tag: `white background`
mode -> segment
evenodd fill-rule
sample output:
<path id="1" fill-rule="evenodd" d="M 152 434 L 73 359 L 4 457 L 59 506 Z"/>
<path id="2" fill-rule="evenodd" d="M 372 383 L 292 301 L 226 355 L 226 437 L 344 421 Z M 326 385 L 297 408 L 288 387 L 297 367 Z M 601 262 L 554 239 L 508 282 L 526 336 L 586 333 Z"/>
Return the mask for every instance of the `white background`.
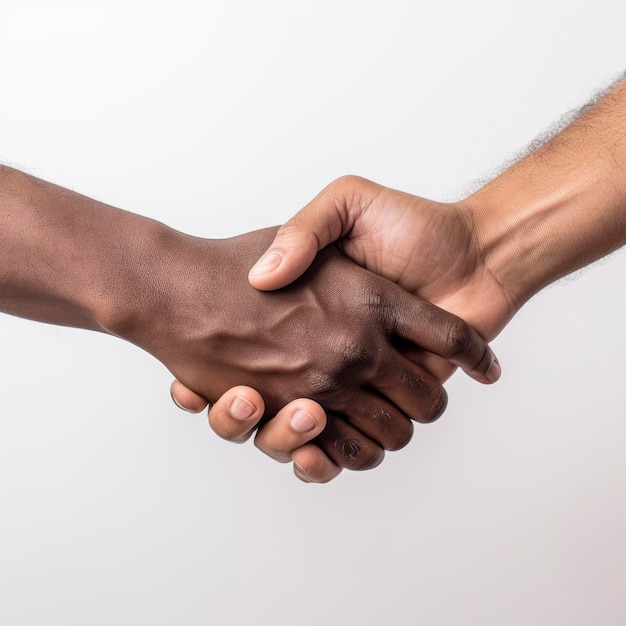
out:
<path id="1" fill-rule="evenodd" d="M 370 473 L 344 473 L 334 484 L 307 486 L 253 448 L 221 442 L 207 427 L 205 417 L 179 413 L 168 397 L 169 374 L 160 364 L 131 345 L 93 333 L 51 327 L 4 316 L 0 321 L 0 624 L 79 625 L 345 625 L 614 625 L 626 623 L 626 478 L 624 254 L 619 254 L 534 298 L 494 343 L 505 372 L 499 385 L 487 389 L 457 374 L 449 383 L 449 412 L 434 425 L 419 427 L 411 444 Z M 0 0 L 0 161 L 199 236 L 221 237 L 284 221 L 337 175 L 356 173 L 397 188 L 441 200 L 460 198 L 472 181 L 485 177 L 549 125 L 626 70 L 626 5 L 620 1 L 338 1 L 104 2 Z"/>

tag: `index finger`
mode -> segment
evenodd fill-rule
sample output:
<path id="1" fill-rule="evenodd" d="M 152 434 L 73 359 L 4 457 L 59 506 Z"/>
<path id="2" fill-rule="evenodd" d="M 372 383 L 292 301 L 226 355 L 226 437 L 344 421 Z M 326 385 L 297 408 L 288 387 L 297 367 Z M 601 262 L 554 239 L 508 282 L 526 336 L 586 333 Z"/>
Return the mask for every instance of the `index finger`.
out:
<path id="1" fill-rule="evenodd" d="M 470 377 L 482 383 L 489 384 L 496 382 L 501 377 L 501 368 L 497 358 L 487 343 L 470 325 L 460 318 L 424 300 L 397 287 L 393 292 L 392 309 L 386 312 L 390 321 L 393 334 L 445 359 L 464 370 Z"/>

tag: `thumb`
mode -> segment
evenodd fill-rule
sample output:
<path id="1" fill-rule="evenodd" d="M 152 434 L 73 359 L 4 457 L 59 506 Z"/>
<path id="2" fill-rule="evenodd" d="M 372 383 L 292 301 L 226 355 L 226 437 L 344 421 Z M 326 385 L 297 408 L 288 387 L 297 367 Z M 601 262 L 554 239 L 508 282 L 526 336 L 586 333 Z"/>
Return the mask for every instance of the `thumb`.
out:
<path id="1" fill-rule="evenodd" d="M 266 291 L 278 289 L 288 285 L 304 273 L 313 261 L 316 255 L 324 246 L 311 230 L 311 226 L 305 223 L 301 223 L 300 219 L 293 218 L 280 227 L 271 245 L 261 258 L 249 272 L 249 282 L 255 288 Z M 300 214 L 295 217 L 299 218 Z"/>
<path id="2" fill-rule="evenodd" d="M 355 176 L 345 176 L 333 182 L 279 229 L 272 244 L 249 273 L 250 285 L 261 290 L 272 290 L 282 288 L 301 276 L 314 260 L 317 253 L 326 246 L 349 233 L 367 203 L 362 200 L 366 192 L 379 185 Z"/>

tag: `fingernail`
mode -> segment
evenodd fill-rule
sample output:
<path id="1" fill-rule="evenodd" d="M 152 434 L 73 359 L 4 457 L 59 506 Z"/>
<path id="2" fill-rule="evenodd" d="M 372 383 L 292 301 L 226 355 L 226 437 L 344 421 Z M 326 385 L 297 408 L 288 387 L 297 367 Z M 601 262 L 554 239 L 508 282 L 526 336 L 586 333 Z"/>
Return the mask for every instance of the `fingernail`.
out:
<path id="1" fill-rule="evenodd" d="M 254 413 L 256 409 L 250 402 L 239 396 L 236 396 L 232 403 L 231 403 L 229 411 L 231 416 L 239 420 L 245 420 L 250 418 Z"/>
<path id="2" fill-rule="evenodd" d="M 254 276 L 269 273 L 276 269 L 280 264 L 283 258 L 281 254 L 275 251 L 270 251 L 263 256 L 255 265 L 250 272 L 250 276 Z"/>
<path id="3" fill-rule="evenodd" d="M 177 407 L 182 410 L 189 413 L 195 413 L 192 410 L 185 407 L 180 404 L 175 396 L 172 391 L 170 391 L 170 395 L 172 400 Z"/>
<path id="4" fill-rule="evenodd" d="M 302 410 L 298 410 L 291 418 L 290 423 L 293 430 L 299 433 L 303 433 L 308 432 L 315 428 L 316 423 L 312 416 L 308 413 Z"/>
<path id="5" fill-rule="evenodd" d="M 501 368 L 498 361 L 495 357 L 486 375 L 486 377 L 489 383 L 495 383 L 501 376 Z"/>

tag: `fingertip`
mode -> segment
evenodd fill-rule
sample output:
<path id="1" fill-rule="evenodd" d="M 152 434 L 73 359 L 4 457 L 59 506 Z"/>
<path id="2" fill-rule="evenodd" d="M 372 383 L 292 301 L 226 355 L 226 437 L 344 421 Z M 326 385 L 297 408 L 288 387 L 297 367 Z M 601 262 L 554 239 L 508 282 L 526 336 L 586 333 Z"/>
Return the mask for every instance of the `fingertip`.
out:
<path id="1" fill-rule="evenodd" d="M 263 414 L 265 407 L 263 398 L 259 392 L 252 388 L 247 386 L 237 386 L 232 388 L 221 397 L 219 401 L 224 401 L 224 405 L 229 400 L 233 402 L 238 399 L 245 401 L 254 407 L 255 411 L 250 417 Z"/>
<path id="2" fill-rule="evenodd" d="M 257 391 L 249 387 L 239 386 L 229 390 L 211 407 L 208 417 L 210 427 L 221 437 L 227 440 L 235 442 L 242 442 L 247 440 L 263 415 L 265 406 L 263 399 Z"/>
<path id="3" fill-rule="evenodd" d="M 299 399 L 286 406 L 284 410 L 287 412 L 294 411 L 290 419 L 290 426 L 292 430 L 298 433 L 310 433 L 314 431 L 317 434 L 323 431 L 326 426 L 327 420 L 326 414 L 323 408 L 315 401 L 308 399 Z"/>
<path id="4" fill-rule="evenodd" d="M 265 291 L 278 289 L 287 286 L 304 273 L 313 261 L 320 248 L 320 240 L 311 230 L 310 226 L 306 221 L 302 223 L 303 218 L 297 215 L 280 228 L 272 244 L 250 271 L 248 276 L 250 284 L 257 289 Z"/>
<path id="5" fill-rule="evenodd" d="M 255 446 L 266 455 L 279 462 L 286 463 L 291 461 L 293 451 L 308 444 L 323 431 L 326 426 L 326 415 L 322 407 L 312 400 L 306 399 L 297 399 L 287 404 L 270 419 L 258 429 L 255 439 Z"/>
<path id="6" fill-rule="evenodd" d="M 298 278 L 308 268 L 314 257 L 314 253 L 310 259 L 306 258 L 298 258 L 298 254 L 290 254 L 288 250 L 286 253 L 276 250 L 269 250 L 250 271 L 248 277 L 250 284 L 255 288 L 264 291 L 270 291 L 279 289 L 288 285 Z"/>
<path id="7" fill-rule="evenodd" d="M 281 250 L 274 248 L 269 248 L 251 269 L 248 275 L 250 280 L 270 275 L 275 275 L 276 271 L 282 263 L 284 258 L 284 254 Z"/>
<path id="8" fill-rule="evenodd" d="M 174 380 L 170 387 L 170 394 L 173 401 L 177 407 L 191 413 L 200 413 L 208 406 L 208 402 L 204 398 L 187 387 L 177 380 Z"/>
<path id="9" fill-rule="evenodd" d="M 230 403 L 227 410 L 232 418 L 241 421 L 247 421 L 251 419 L 258 410 L 256 404 L 248 400 L 241 395 L 236 395 Z"/>

